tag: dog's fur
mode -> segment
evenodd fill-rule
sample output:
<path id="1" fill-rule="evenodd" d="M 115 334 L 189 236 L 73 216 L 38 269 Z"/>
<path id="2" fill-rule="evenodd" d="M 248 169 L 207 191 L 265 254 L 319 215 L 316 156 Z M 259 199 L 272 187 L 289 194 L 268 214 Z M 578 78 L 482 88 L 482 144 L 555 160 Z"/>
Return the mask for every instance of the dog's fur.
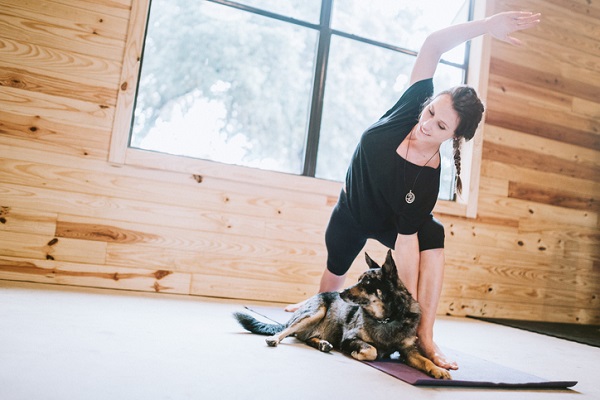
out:
<path id="1" fill-rule="evenodd" d="M 366 254 L 367 265 L 371 268 L 361 275 L 357 284 L 338 293 L 334 292 L 320 293 L 307 300 L 291 317 L 285 325 L 264 323 L 247 314 L 235 312 L 234 316 L 245 329 L 253 333 L 271 335 L 265 340 L 269 346 L 276 346 L 285 338 L 292 335 L 325 353 L 335 348 L 359 360 L 374 360 L 387 357 L 396 352 L 400 353 L 405 363 L 436 378 L 451 379 L 449 372 L 439 367 L 420 353 L 416 345 L 416 330 L 420 320 L 420 308 L 399 278 L 392 254 L 389 250 L 385 263 L 380 267 Z"/>

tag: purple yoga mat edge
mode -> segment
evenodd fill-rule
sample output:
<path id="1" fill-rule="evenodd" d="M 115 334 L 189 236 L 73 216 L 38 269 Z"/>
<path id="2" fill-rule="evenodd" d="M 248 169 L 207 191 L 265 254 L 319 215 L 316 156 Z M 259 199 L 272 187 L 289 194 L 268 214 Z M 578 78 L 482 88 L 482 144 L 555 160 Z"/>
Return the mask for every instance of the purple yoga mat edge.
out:
<path id="1" fill-rule="evenodd" d="M 485 382 L 458 380 L 447 380 L 427 379 L 425 380 L 418 380 L 412 384 L 415 386 L 433 386 L 438 387 L 442 386 L 449 387 L 495 388 L 520 389 L 564 389 L 569 388 L 577 384 L 579 381 L 553 381 L 539 382 L 517 383 L 495 382 Z"/>
<path id="2" fill-rule="evenodd" d="M 491 388 L 524 389 L 565 389 L 576 385 L 579 381 L 551 381 L 542 379 L 528 382 L 498 382 L 470 380 L 445 380 L 433 378 L 428 376 L 424 373 L 402 363 L 385 360 L 381 361 L 363 361 L 363 363 L 370 366 L 395 378 L 415 386 L 455 387 Z M 393 363 L 395 366 L 395 371 L 386 367 Z"/>

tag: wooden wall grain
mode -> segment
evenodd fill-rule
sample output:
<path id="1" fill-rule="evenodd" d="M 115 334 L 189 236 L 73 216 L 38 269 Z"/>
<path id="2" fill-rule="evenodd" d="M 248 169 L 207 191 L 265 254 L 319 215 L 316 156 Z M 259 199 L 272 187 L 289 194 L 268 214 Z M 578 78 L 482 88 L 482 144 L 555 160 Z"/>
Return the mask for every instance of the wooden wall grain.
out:
<path id="1" fill-rule="evenodd" d="M 322 235 L 340 185 L 299 177 L 291 177 L 239 168 L 237 180 L 208 167 L 206 171 L 171 172 L 108 162 L 132 0 L 48 0 L 44 1 L 0 0 L 0 279 L 287 302 L 299 300 L 314 293 L 326 258 Z M 528 45 L 523 49 L 493 41 L 477 219 L 438 214 L 447 230 L 447 262 L 446 279 L 439 312 L 455 315 L 469 314 L 551 321 L 600 323 L 599 177 L 600 161 L 600 4 L 584 0 L 496 1 L 496 9 L 529 9 L 543 12 L 543 24 L 533 31 L 518 34 Z M 382 258 L 386 250 L 371 242 L 367 248 L 377 258 Z M 364 268 L 363 260 L 356 260 L 351 280 Z"/>

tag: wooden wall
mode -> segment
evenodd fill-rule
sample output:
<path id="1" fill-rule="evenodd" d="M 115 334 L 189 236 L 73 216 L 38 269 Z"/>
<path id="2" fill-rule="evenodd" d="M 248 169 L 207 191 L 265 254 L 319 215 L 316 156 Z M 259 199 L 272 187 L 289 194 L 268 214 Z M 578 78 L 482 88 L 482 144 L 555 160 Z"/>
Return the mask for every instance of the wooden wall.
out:
<path id="1" fill-rule="evenodd" d="M 131 0 L 0 0 L 0 279 L 287 302 L 299 300 L 315 292 L 326 257 L 322 236 L 340 185 L 312 179 L 204 163 L 202 168 L 165 156 L 164 164 L 183 163 L 178 172 L 108 162 L 130 16 Z M 600 161 L 600 4 L 584 0 L 513 1 L 513 7 L 542 11 L 544 23 L 533 31 L 517 35 L 528 43 L 523 49 L 493 41 L 477 219 L 438 213 L 447 230 L 447 273 L 439 312 L 455 315 L 468 314 L 553 321 L 600 323 L 599 179 Z M 371 242 L 367 247 L 375 258 L 382 258 L 386 250 Z M 351 280 L 364 268 L 363 260 L 357 260 Z M 496 1 L 497 10 L 511 8 L 510 2 Z"/>

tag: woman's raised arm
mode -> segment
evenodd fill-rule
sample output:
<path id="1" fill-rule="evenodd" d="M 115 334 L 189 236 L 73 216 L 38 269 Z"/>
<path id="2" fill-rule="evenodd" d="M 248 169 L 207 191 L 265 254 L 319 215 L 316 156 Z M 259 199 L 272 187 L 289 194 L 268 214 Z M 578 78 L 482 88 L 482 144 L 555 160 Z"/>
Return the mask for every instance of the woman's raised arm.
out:
<path id="1" fill-rule="evenodd" d="M 521 41 L 509 35 L 514 32 L 534 27 L 540 22 L 540 14 L 521 11 L 513 11 L 496 14 L 485 19 L 454 25 L 434 32 L 427 37 L 420 50 L 412 70 L 410 84 L 433 77 L 442 54 L 471 39 L 484 34 L 489 34 L 498 39 L 517 45 L 522 45 Z"/>

